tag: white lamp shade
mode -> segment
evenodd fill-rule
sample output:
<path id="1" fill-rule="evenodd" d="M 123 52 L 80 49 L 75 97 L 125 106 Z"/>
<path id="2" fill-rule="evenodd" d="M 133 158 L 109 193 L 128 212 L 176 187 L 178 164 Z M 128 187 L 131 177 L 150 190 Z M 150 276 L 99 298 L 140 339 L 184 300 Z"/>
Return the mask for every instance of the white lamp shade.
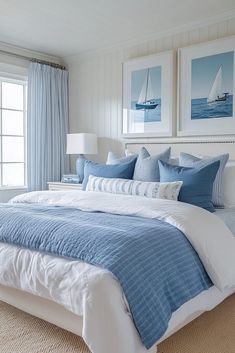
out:
<path id="1" fill-rule="evenodd" d="M 73 134 L 67 134 L 67 149 L 66 153 L 69 154 L 96 154 L 97 152 L 97 137 L 95 134 L 89 133 L 77 133 Z"/>

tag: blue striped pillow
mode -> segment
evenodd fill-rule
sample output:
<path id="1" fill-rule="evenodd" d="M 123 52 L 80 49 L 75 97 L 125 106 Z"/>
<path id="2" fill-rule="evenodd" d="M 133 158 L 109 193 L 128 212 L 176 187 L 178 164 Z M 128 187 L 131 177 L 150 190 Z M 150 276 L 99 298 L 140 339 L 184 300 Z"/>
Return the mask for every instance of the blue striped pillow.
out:
<path id="1" fill-rule="evenodd" d="M 229 158 L 229 154 L 225 154 L 211 158 L 199 158 L 193 155 L 186 153 L 181 152 L 179 160 L 179 164 L 184 167 L 195 167 L 199 168 L 210 165 L 211 164 L 217 161 L 220 161 L 220 166 L 217 173 L 213 186 L 212 201 L 214 206 L 217 207 L 223 208 L 224 206 L 224 186 L 223 182 L 224 170 L 226 164 Z"/>
<path id="2" fill-rule="evenodd" d="M 121 194 L 139 196 L 151 198 L 165 199 L 172 200 L 178 200 L 178 196 L 183 183 L 180 181 L 166 183 L 154 182 L 147 182 L 131 180 L 127 179 L 111 178 L 106 178 L 98 177 L 90 175 L 88 181 L 86 188 L 86 191 L 104 192 L 116 194 Z"/>
<path id="3" fill-rule="evenodd" d="M 134 160 L 127 162 L 129 163 L 124 163 L 112 165 L 101 164 L 88 160 L 85 161 L 84 174 L 83 186 L 83 190 L 85 190 L 88 181 L 89 175 L 98 176 L 96 177 L 113 178 L 132 179 L 136 161 L 134 158 Z"/>

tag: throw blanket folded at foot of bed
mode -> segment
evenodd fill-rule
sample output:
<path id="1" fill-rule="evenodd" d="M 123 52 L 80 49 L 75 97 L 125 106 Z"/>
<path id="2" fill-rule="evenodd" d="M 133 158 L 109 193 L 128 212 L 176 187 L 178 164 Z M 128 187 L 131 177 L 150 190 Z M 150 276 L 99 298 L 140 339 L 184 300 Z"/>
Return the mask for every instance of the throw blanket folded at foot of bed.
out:
<path id="1" fill-rule="evenodd" d="M 212 283 L 194 249 L 181 230 L 162 220 L 166 203 L 162 201 L 143 205 L 142 197 L 135 199 L 134 206 L 125 212 L 130 199 L 126 196 L 115 197 L 116 202 L 107 195 L 102 195 L 98 203 L 94 202 L 100 197 L 93 193 L 76 193 L 76 199 L 69 208 L 64 195 L 64 207 L 62 194 L 60 194 L 60 207 L 54 207 L 53 204 L 58 204 L 58 199 L 54 201 L 51 193 L 50 206 L 46 205 L 47 193 L 35 193 L 28 196 L 16 199 L 15 202 L 35 203 L 34 205 L 20 204 L 0 206 L 0 241 L 60 256 L 83 260 L 89 263 L 106 269 L 113 273 L 119 281 L 125 293 L 136 326 L 143 342 L 146 347 L 150 348 L 165 332 L 172 313 L 183 304 L 204 290 L 210 287 Z M 154 209 L 163 209 L 161 215 L 153 217 Z M 105 199 L 112 204 L 108 212 L 104 210 L 105 206 Z M 149 213 L 150 219 L 135 216 L 141 211 L 144 216 Z M 221 229 L 226 233 L 227 229 L 220 224 Z M 171 218 L 176 222 L 179 215 L 174 218 L 174 213 Z M 196 208 L 189 206 L 193 214 Z M 122 204 L 122 212 L 117 211 Z M 116 215 L 112 213 L 122 213 Z"/>

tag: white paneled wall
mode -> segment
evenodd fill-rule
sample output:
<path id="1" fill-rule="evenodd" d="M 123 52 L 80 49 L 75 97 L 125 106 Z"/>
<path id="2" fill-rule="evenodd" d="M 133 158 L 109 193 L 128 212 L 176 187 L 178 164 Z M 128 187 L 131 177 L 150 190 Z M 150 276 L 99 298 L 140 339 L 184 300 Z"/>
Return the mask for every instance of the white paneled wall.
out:
<path id="1" fill-rule="evenodd" d="M 94 132 L 98 134 L 99 140 L 99 153 L 98 160 L 104 161 L 109 150 L 119 153 L 123 153 L 123 141 L 121 135 L 122 95 L 122 63 L 128 59 L 186 46 L 219 38 L 235 34 L 235 18 L 216 23 L 183 32 L 166 36 L 152 40 L 147 41 L 138 45 L 125 45 L 115 48 L 85 53 L 83 55 L 63 59 L 68 64 L 70 79 L 70 132 Z"/>

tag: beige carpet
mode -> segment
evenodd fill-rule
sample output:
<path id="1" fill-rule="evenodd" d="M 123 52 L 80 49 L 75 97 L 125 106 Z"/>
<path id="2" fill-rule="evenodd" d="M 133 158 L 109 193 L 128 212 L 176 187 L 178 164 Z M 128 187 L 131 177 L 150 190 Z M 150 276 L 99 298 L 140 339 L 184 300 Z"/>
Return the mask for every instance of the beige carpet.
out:
<path id="1" fill-rule="evenodd" d="M 89 353 L 88 349 L 81 338 L 34 317 L 24 313 L 0 301 L 0 353 Z M 235 293 L 214 310 L 206 313 L 191 323 L 158 346 L 158 353 L 235 353 Z"/>

